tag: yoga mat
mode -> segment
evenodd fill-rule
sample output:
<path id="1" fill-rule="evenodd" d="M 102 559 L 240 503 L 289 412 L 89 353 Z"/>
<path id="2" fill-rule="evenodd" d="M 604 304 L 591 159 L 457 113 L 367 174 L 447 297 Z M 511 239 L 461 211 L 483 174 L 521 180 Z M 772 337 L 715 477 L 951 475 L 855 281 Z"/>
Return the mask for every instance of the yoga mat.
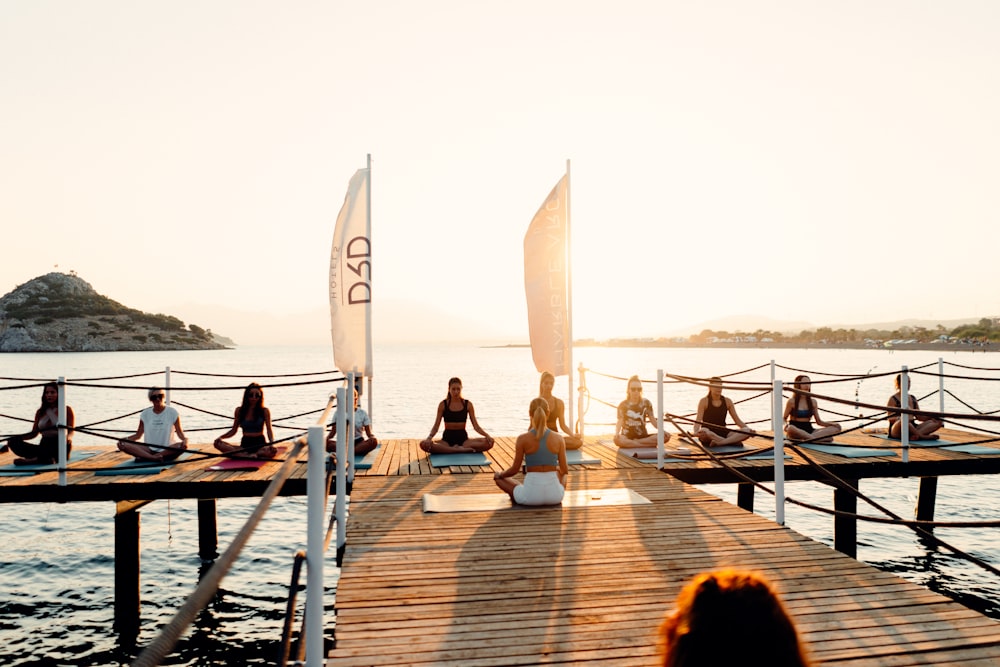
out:
<path id="1" fill-rule="evenodd" d="M 566 450 L 566 456 L 567 464 L 571 465 L 586 464 L 593 464 L 600 465 L 602 461 L 598 458 L 583 454 L 584 453 L 581 449 L 575 450 Z"/>
<path id="2" fill-rule="evenodd" d="M 972 455 L 1000 455 L 1000 449 L 976 444 L 968 444 L 966 445 L 960 445 L 944 447 L 944 450 L 964 453 Z"/>
<path id="3" fill-rule="evenodd" d="M 123 462 L 109 469 L 99 470 L 94 472 L 95 476 L 128 475 L 153 474 L 157 474 L 188 457 L 189 452 L 183 452 L 176 458 L 169 462 L 137 461 L 133 459 Z"/>
<path id="4" fill-rule="evenodd" d="M 960 445 L 961 443 L 954 442 L 942 439 L 930 440 L 914 440 L 911 438 L 909 445 L 915 447 L 951 445 Z M 886 434 L 868 434 L 872 437 L 878 438 L 893 443 L 901 444 L 901 440 L 893 438 L 889 438 Z"/>
<path id="5" fill-rule="evenodd" d="M 485 454 L 480 452 L 474 452 L 472 453 L 436 454 L 430 454 L 429 457 L 431 465 L 436 468 L 454 466 L 483 466 L 491 464 Z"/>
<path id="6" fill-rule="evenodd" d="M 808 449 L 828 454 L 837 455 L 849 458 L 872 457 L 892 457 L 897 456 L 897 452 L 890 449 L 881 449 L 822 444 L 800 444 L 798 446 Z"/>
<path id="7" fill-rule="evenodd" d="M 514 505 L 506 494 L 501 492 L 484 494 L 449 494 L 445 495 L 423 494 L 423 512 L 428 513 L 483 511 L 492 511 L 508 509 L 530 509 L 605 506 L 641 504 L 649 504 L 651 501 L 627 488 L 566 491 L 561 505 L 539 506 L 530 506 Z"/>
<path id="8" fill-rule="evenodd" d="M 355 455 L 354 460 L 354 465 L 356 470 L 369 470 L 373 465 L 380 449 L 382 445 L 377 445 L 375 449 L 370 452 L 366 455 L 362 457 Z"/>
<path id="9" fill-rule="evenodd" d="M 274 462 L 276 459 L 259 459 L 236 457 L 225 458 L 207 467 L 210 470 L 255 470 L 260 468 L 267 463 Z M 277 447 L 276 458 L 282 456 L 286 449 L 285 447 Z"/>
<path id="10" fill-rule="evenodd" d="M 30 476 L 42 472 L 58 470 L 58 463 L 53 464 L 9 465 L 0 466 L 0 476 L 20 477 L 25 476 Z M 68 463 L 84 460 L 97 454 L 99 452 L 91 451 L 72 451 L 69 456 Z"/>

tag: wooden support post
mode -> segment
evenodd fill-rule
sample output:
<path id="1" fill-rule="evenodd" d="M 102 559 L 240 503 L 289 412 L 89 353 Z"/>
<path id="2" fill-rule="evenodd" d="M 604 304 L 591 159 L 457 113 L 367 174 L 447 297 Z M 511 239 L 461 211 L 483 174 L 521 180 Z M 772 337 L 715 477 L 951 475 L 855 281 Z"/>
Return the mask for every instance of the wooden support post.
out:
<path id="1" fill-rule="evenodd" d="M 857 557 L 857 519 L 853 516 L 834 516 L 834 545 L 837 550 L 853 558 Z M 857 513 L 857 496 L 849 490 L 838 489 L 834 489 L 834 508 L 839 511 L 849 513 L 853 515 Z M 846 481 L 853 489 L 858 489 L 858 480 L 851 480 Z"/>
<path id="2" fill-rule="evenodd" d="M 915 509 L 915 517 L 917 520 L 934 521 L 936 502 L 936 494 L 938 483 L 938 477 L 921 477 L 917 502 Z M 932 530 L 932 528 L 927 528 L 927 530 Z"/>
<path id="3" fill-rule="evenodd" d="M 216 499 L 198 499 L 197 503 L 199 532 L 199 556 L 203 562 L 214 561 L 219 555 L 218 551 L 217 530 Z"/>
<path id="4" fill-rule="evenodd" d="M 140 562 L 140 516 L 137 508 L 130 505 L 125 509 L 119 507 L 115 517 L 115 603 L 114 626 L 121 636 L 134 637 L 138 635 L 140 619 L 140 591 L 139 586 Z"/>
<path id="5" fill-rule="evenodd" d="M 750 483 L 738 483 L 738 495 L 737 499 L 739 507 L 752 513 L 754 509 L 754 496 L 755 486 Z"/>

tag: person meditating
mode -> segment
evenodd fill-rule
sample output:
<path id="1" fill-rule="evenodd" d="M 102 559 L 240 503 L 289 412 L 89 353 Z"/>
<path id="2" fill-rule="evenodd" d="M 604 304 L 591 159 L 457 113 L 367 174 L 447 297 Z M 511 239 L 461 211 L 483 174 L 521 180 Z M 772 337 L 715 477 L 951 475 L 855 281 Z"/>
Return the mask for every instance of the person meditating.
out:
<path id="1" fill-rule="evenodd" d="M 495 484 L 510 496 L 513 503 L 524 505 L 557 505 L 562 502 L 568 471 L 565 452 L 565 439 L 556 431 L 547 427 L 549 418 L 548 403 L 543 397 L 537 397 L 528 405 L 532 429 L 519 435 L 516 441 L 514 458 L 511 467 L 504 471 L 494 473 Z M 523 484 L 511 478 L 521 471 L 522 462 L 526 468 Z"/>
<path id="2" fill-rule="evenodd" d="M 783 415 L 786 425 L 784 430 L 785 434 L 789 439 L 799 441 L 807 441 L 815 443 L 833 443 L 833 436 L 841 432 L 841 426 L 834 423 L 823 421 L 819 415 L 816 400 L 807 395 L 811 387 L 811 379 L 805 375 L 798 375 L 793 382 L 792 395 L 786 403 Z M 813 426 L 813 421 L 822 428 L 817 430 Z"/>
<path id="3" fill-rule="evenodd" d="M 229 431 L 215 439 L 213 444 L 216 449 L 237 458 L 271 459 L 277 455 L 277 449 L 271 444 L 274 440 L 270 410 L 264 406 L 264 396 L 262 386 L 254 382 L 245 388 L 241 405 L 235 409 L 233 425 Z M 239 446 L 226 442 L 225 438 L 233 437 L 241 428 L 243 435 Z M 264 434 L 265 429 L 267 434 L 266 440 Z"/>
<path id="4" fill-rule="evenodd" d="M 748 438 L 756 432 L 745 424 L 738 415 L 732 401 L 722 394 L 722 380 L 718 377 L 711 377 L 708 394 L 699 401 L 695 423 L 696 430 L 694 435 L 698 437 L 702 444 L 709 447 L 739 444 Z M 727 415 L 731 417 L 741 431 L 732 431 L 726 428 L 726 421 Z"/>
<path id="5" fill-rule="evenodd" d="M 162 462 L 176 459 L 187 447 L 188 440 L 183 432 L 179 415 L 176 409 L 165 404 L 165 391 L 157 387 L 148 389 L 148 398 L 154 404 L 140 412 L 140 420 L 136 433 L 118 441 L 117 449 L 132 456 L 138 461 L 151 461 Z M 171 431 L 176 434 L 177 440 L 171 442 Z M 139 438 L 144 438 L 144 443 L 138 443 Z"/>
<path id="6" fill-rule="evenodd" d="M 935 432 L 944 426 L 943 422 L 935 417 L 919 413 L 908 415 L 908 432 L 910 440 L 936 440 L 940 438 Z M 886 413 L 889 422 L 888 437 L 895 439 L 902 439 L 902 414 L 891 410 Z M 895 385 L 896 393 L 891 396 L 887 403 L 888 407 L 898 409 L 901 405 L 901 388 L 902 374 L 898 374 L 895 378 Z M 919 409 L 918 401 L 911 393 L 908 397 L 910 409 L 915 410 Z"/>
<path id="7" fill-rule="evenodd" d="M 539 396 L 546 400 L 548 411 L 548 428 L 557 432 L 561 429 L 567 450 L 576 450 L 583 446 L 583 440 L 571 431 L 565 421 L 565 405 L 562 400 L 554 396 L 552 392 L 555 384 L 555 378 L 552 372 L 546 371 L 541 374 L 540 381 Z"/>
<path id="8" fill-rule="evenodd" d="M 354 440 L 354 455 L 362 457 L 375 450 L 378 445 L 378 440 L 372 435 L 371 421 L 368 414 L 360 405 L 359 392 L 355 389 L 353 393 L 354 401 L 354 427 L 355 431 Z M 326 441 L 326 452 L 336 452 L 336 435 L 337 423 L 335 419 Z"/>
<path id="9" fill-rule="evenodd" d="M 434 454 L 485 452 L 493 446 L 494 440 L 478 423 L 472 402 L 462 397 L 462 381 L 456 377 L 449 379 L 449 388 L 447 397 L 439 403 L 435 422 L 429 436 L 420 443 L 421 450 Z M 475 429 L 483 438 L 470 438 L 466 428 L 467 419 Z M 443 420 L 444 428 L 441 440 L 433 440 Z"/>
<path id="10" fill-rule="evenodd" d="M 8 443 L 0 447 L 0 453 L 10 450 L 18 457 L 13 460 L 14 465 L 52 464 L 58 461 L 58 385 L 54 383 L 46 383 L 43 387 L 43 392 L 40 406 L 36 411 L 31 431 L 25 434 L 10 436 Z M 66 424 L 67 460 L 72 448 L 73 429 L 75 421 L 73 410 L 66 405 Z M 42 435 L 38 444 L 24 442 L 38 436 Z"/>
<path id="11" fill-rule="evenodd" d="M 648 433 L 646 426 L 647 421 L 653 425 L 654 429 L 658 429 L 652 405 L 648 399 L 642 397 L 642 384 L 638 377 L 634 375 L 628 381 L 628 392 L 626 400 L 619 404 L 617 411 L 617 422 L 615 430 L 614 442 L 618 447 L 627 448 L 649 448 L 658 446 L 657 433 Z M 670 433 L 664 433 L 664 442 L 670 441 Z"/>

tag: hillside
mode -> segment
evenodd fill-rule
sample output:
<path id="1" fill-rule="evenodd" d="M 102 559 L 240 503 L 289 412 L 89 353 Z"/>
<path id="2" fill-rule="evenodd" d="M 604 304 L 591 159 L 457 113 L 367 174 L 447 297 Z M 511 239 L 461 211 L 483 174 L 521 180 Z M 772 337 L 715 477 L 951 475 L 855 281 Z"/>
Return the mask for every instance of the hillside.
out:
<path id="1" fill-rule="evenodd" d="M 210 332 L 192 324 L 187 327 L 177 318 L 161 314 L 151 314 L 127 307 L 96 292 L 89 283 L 75 275 L 54 272 L 39 277 L 19 286 L 0 299 L 0 352 L 67 352 L 225 349 Z"/>

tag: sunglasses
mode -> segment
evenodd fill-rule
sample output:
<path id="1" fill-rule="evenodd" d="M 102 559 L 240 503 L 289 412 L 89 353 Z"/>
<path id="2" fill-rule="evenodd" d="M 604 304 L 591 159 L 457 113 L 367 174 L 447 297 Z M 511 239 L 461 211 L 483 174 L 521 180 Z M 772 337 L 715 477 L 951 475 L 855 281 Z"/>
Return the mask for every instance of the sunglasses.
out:
<path id="1" fill-rule="evenodd" d="M 162 394 L 155 394 L 150 397 L 150 400 L 161 400 L 165 398 L 165 394 L 160 393 Z"/>
<path id="2" fill-rule="evenodd" d="M 261 397 L 261 393 L 257 392 L 251 392 L 247 395 L 251 398 L 259 398 Z"/>
<path id="3" fill-rule="evenodd" d="M 632 391 L 642 392 L 642 387 L 630 387 L 629 390 Z"/>

